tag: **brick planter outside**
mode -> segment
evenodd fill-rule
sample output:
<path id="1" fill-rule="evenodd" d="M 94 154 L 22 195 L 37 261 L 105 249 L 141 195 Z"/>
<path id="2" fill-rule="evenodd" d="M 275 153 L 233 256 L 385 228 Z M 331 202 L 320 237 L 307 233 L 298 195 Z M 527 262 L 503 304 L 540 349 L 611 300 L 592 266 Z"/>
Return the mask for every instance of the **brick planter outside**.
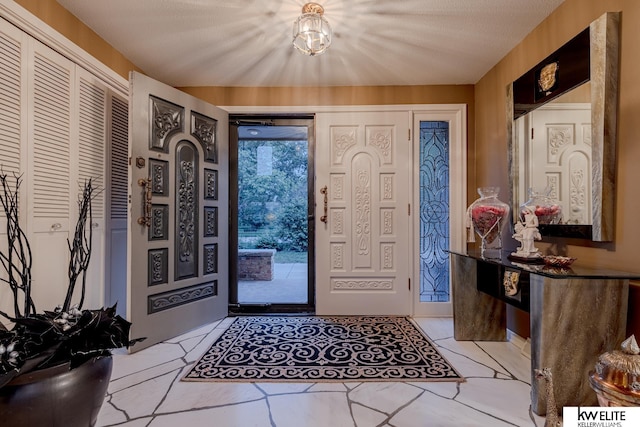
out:
<path id="1" fill-rule="evenodd" d="M 276 250 L 274 249 L 240 249 L 238 252 L 238 279 L 241 280 L 266 281 L 270 281 L 274 279 L 274 262 Z"/>

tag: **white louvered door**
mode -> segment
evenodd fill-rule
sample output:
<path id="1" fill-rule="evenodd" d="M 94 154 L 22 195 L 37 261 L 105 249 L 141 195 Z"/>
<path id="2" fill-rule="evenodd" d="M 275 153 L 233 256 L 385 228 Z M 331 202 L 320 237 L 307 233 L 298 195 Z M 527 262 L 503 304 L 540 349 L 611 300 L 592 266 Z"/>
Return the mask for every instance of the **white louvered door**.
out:
<path id="1" fill-rule="evenodd" d="M 22 71 L 25 66 L 22 58 L 23 47 L 27 38 L 22 32 L 0 19 L 0 157 L 0 170 L 8 175 L 19 174 L 23 171 L 23 149 L 21 142 L 25 133 L 24 118 L 25 114 L 22 108 L 25 104 L 24 99 L 26 95 L 22 89 L 24 76 Z M 6 286 L 0 286 L 0 311 L 12 314 L 12 299 Z M 0 215 L 0 247 L 6 248 L 6 222 L 4 215 Z M 21 221 L 24 222 L 25 216 L 24 208 L 20 208 Z M 23 186 L 20 196 L 20 201 L 24 200 L 25 190 Z M 0 322 L 7 323 L 6 319 L 0 318 Z M 7 277 L 1 269 L 0 276 Z"/>
<path id="2" fill-rule="evenodd" d="M 38 310 L 55 308 L 56 304 L 63 304 L 68 281 L 67 276 L 68 258 L 67 239 L 73 227 L 71 216 L 72 210 L 72 182 L 76 182 L 77 172 L 71 164 L 72 122 L 73 113 L 72 90 L 75 77 L 75 67 L 73 63 L 35 40 L 29 39 L 31 49 L 27 59 L 31 71 L 27 84 L 28 129 L 27 152 L 28 163 L 27 170 L 27 234 L 30 240 L 33 260 L 32 275 L 32 294 Z"/>
<path id="3" fill-rule="evenodd" d="M 108 107 L 110 112 L 108 126 L 108 162 L 109 160 L 107 194 L 109 210 L 108 214 L 106 250 L 107 258 L 105 282 L 105 304 L 111 306 L 117 303 L 117 313 L 126 317 L 127 305 L 127 242 L 128 183 L 128 101 L 110 93 Z"/>
<path id="4" fill-rule="evenodd" d="M 83 307 L 101 307 L 104 302 L 103 294 L 105 271 L 105 202 L 106 195 L 105 191 L 105 150 L 107 131 L 107 87 L 94 76 L 81 68 L 78 68 L 75 88 L 78 124 L 73 127 L 73 135 L 72 140 L 77 140 L 77 152 L 72 153 L 72 162 L 77 161 L 78 174 L 76 182 L 72 182 L 72 233 L 78 214 L 78 196 L 82 191 L 85 182 L 91 179 L 93 186 L 96 190 L 92 203 L 92 250 L 91 259 L 87 273 L 87 288 Z"/>
<path id="5" fill-rule="evenodd" d="M 22 50 L 26 37 L 23 33 L 4 21 L 0 20 L 0 68 L 0 118 L 0 147 L 1 151 L 0 164 L 4 172 L 9 174 L 18 173 L 22 170 L 21 161 L 21 141 L 24 130 L 23 121 L 23 112 L 19 109 L 23 104 L 24 92 L 22 91 L 23 81 L 22 68 L 23 70 Z M 4 224 L 4 220 L 0 219 L 0 224 Z M 4 226 L 0 231 L 4 231 Z"/>
<path id="6" fill-rule="evenodd" d="M 5 173 L 20 175 L 22 180 L 20 198 L 20 223 L 30 242 L 32 254 L 32 294 L 38 311 L 52 309 L 63 302 L 68 284 L 68 263 L 69 255 L 67 239 L 72 237 L 78 213 L 77 201 L 85 179 L 91 177 L 99 190 L 105 190 L 105 154 L 108 112 L 107 107 L 109 88 L 91 74 L 46 46 L 4 21 L 0 20 L 0 133 L 0 165 Z M 99 191 L 93 201 L 93 251 L 88 276 L 88 285 L 83 306 L 99 306 L 103 304 L 105 243 L 105 191 Z M 0 287 L 0 310 L 13 314 L 10 294 L 5 287 Z M 4 215 L 0 215 L 0 239 L 4 238 Z M 79 291 L 73 301 L 79 301 Z"/>

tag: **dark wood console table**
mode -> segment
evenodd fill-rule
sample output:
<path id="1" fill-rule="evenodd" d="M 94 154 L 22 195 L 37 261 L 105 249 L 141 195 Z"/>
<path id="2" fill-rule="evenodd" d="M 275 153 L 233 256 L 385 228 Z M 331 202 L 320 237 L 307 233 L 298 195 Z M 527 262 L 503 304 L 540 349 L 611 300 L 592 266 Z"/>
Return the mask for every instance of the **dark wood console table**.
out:
<path id="1" fill-rule="evenodd" d="M 553 375 L 555 396 L 559 411 L 564 406 L 597 406 L 596 393 L 589 387 L 588 372 L 594 369 L 598 357 L 601 353 L 617 349 L 625 338 L 629 287 L 629 279 L 639 279 L 640 275 L 611 270 L 591 269 L 579 264 L 579 260 L 568 269 L 557 269 L 538 264 L 524 264 L 511 261 L 505 251 L 500 259 L 484 259 L 478 250 L 464 253 L 450 252 L 451 264 L 454 325 L 455 340 L 506 341 L 506 303 L 529 312 L 531 333 L 531 362 L 532 410 L 539 415 L 546 414 L 546 393 L 543 384 L 534 378 L 533 369 L 549 367 Z M 520 292 L 512 297 L 506 296 L 503 284 L 505 273 L 519 277 Z"/>

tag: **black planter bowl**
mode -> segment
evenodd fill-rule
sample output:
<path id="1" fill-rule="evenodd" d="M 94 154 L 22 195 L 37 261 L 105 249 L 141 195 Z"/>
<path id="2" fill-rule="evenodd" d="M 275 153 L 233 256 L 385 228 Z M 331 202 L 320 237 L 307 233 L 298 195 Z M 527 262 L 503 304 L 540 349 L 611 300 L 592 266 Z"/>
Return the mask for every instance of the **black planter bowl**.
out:
<path id="1" fill-rule="evenodd" d="M 0 425 L 10 427 L 31 427 L 40 426 L 57 427 L 94 426 L 107 391 L 112 369 L 112 356 L 93 359 L 72 370 L 65 364 L 20 375 L 0 389 Z"/>

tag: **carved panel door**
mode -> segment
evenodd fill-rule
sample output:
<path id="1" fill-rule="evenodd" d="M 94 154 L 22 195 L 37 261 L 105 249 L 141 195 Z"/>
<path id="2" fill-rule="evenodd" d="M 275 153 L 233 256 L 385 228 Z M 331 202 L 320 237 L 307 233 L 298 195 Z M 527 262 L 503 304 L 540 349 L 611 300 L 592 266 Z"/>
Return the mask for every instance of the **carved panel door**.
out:
<path id="1" fill-rule="evenodd" d="M 538 191 L 550 186 L 552 198 L 558 200 L 563 210 L 563 222 L 571 224 L 590 224 L 592 216 L 591 192 L 592 172 L 591 123 L 590 104 L 566 104 L 558 103 L 542 107 L 531 113 L 533 130 L 529 154 L 535 168 L 528 168 L 533 172 L 530 178 L 531 186 Z"/>
<path id="2" fill-rule="evenodd" d="M 228 147 L 228 116 L 227 112 L 138 73 L 132 73 L 130 80 L 130 113 L 131 181 L 129 223 L 128 319 L 133 323 L 131 337 L 148 337 L 131 350 L 136 351 L 226 316 L 228 307 Z"/>
<path id="3" fill-rule="evenodd" d="M 317 298 L 316 313 L 323 315 L 373 314 L 386 315 L 408 315 L 411 309 L 411 293 L 409 286 L 411 259 L 409 255 L 409 203 L 411 192 L 409 126 L 409 112 L 359 112 L 355 113 L 322 113 L 316 115 L 316 141 L 317 175 L 315 192 L 318 198 L 316 205 L 316 285 Z M 322 196 L 326 185 L 326 205 Z"/>

